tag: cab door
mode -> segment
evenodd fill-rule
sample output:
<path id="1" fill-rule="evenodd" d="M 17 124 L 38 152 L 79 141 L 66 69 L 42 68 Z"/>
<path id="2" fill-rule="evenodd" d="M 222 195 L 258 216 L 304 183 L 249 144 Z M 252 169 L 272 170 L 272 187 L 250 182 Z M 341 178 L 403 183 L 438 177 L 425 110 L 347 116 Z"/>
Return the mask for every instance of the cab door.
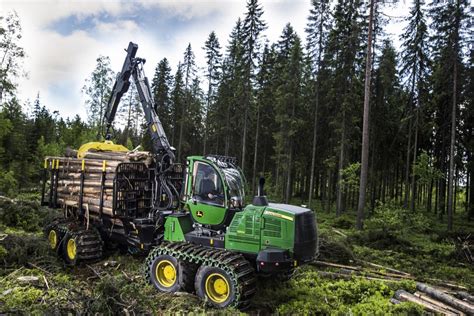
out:
<path id="1" fill-rule="evenodd" d="M 224 181 L 220 173 L 215 167 L 210 164 L 203 161 L 193 161 L 192 178 L 190 192 L 187 196 L 186 204 L 191 213 L 194 220 L 200 224 L 209 225 L 218 225 L 222 223 L 225 217 L 227 201 L 225 190 Z"/>

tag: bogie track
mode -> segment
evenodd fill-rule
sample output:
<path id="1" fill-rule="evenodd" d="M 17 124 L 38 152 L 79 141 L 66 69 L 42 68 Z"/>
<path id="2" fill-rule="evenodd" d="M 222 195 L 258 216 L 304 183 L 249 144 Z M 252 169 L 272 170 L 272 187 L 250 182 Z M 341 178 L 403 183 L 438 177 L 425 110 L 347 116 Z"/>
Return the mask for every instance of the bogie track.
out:
<path id="1" fill-rule="evenodd" d="M 188 265 L 193 264 L 194 267 L 200 267 L 197 273 L 193 271 L 187 274 L 191 275 L 196 274 L 195 284 L 198 294 L 210 304 L 216 307 L 223 307 L 232 306 L 240 309 L 244 309 L 248 307 L 252 296 L 256 291 L 256 278 L 254 269 L 249 262 L 240 254 L 234 252 L 230 252 L 223 249 L 209 248 L 198 245 L 185 242 L 163 242 L 161 245 L 153 249 L 148 256 L 145 263 L 145 274 L 148 281 L 151 282 L 153 270 L 151 268 L 155 259 L 159 256 L 166 255 L 176 258 L 179 262 L 183 262 Z M 229 289 L 229 298 L 222 302 L 217 302 L 210 297 L 206 291 L 203 291 L 200 282 L 206 282 L 205 278 L 203 279 L 207 274 L 200 278 L 204 280 L 197 280 L 200 273 L 204 268 L 214 270 L 214 274 L 221 275 L 222 282 L 228 283 Z"/>
<path id="2" fill-rule="evenodd" d="M 44 232 L 50 243 L 50 247 L 70 265 L 76 265 L 85 262 L 91 262 L 99 259 L 102 257 L 103 249 L 103 241 L 96 229 L 86 229 L 82 227 L 78 227 L 74 220 L 68 219 L 56 219 L 45 227 Z"/>

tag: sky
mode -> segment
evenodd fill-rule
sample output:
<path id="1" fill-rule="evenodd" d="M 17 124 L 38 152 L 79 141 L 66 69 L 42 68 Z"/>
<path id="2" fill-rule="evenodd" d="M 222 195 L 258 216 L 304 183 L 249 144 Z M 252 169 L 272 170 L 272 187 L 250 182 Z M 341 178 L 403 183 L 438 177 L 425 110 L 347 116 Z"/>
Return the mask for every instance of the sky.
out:
<path id="1" fill-rule="evenodd" d="M 21 102 L 33 101 L 39 92 L 42 104 L 52 111 L 58 111 L 62 117 L 72 117 L 77 114 L 86 119 L 85 97 L 81 91 L 86 79 L 94 69 L 97 57 L 101 55 L 110 56 L 112 69 L 116 72 L 120 70 L 125 56 L 124 50 L 131 40 L 139 45 L 137 56 L 147 59 L 144 70 L 151 81 L 157 63 L 164 57 L 168 58 L 174 74 L 178 62 L 182 60 L 185 49 L 190 42 L 195 54 L 197 66 L 204 69 L 205 61 L 203 46 L 210 32 L 215 31 L 222 47 L 227 45 L 228 37 L 238 18 L 243 18 L 246 10 L 246 0 L 134 0 L 0 0 L 0 15 L 4 16 L 9 12 L 16 11 L 20 19 L 23 35 L 20 44 L 25 50 L 27 56 L 22 63 L 26 75 L 17 80 L 17 94 Z M 289 22 L 302 39 L 310 8 L 310 0 L 259 0 L 264 10 L 263 18 L 268 27 L 263 35 L 271 42 L 277 41 L 285 25 Z M 400 1 L 394 6 L 387 6 L 382 10 L 389 16 L 398 17 L 407 15 L 411 0 Z M 404 25 L 402 20 L 394 18 L 387 27 L 387 31 L 397 45 L 398 37 Z"/>

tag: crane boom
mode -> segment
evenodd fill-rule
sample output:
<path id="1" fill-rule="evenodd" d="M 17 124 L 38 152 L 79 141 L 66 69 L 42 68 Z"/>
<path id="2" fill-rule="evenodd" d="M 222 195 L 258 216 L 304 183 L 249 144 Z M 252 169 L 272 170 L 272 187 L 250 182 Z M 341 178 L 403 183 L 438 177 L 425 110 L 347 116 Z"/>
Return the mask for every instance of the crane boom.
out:
<path id="1" fill-rule="evenodd" d="M 152 93 L 148 79 L 144 74 L 143 65 L 146 61 L 145 59 L 136 57 L 136 53 L 138 49 L 138 45 L 134 43 L 130 42 L 127 50 L 127 55 L 124 61 L 122 69 L 117 75 L 105 113 L 104 119 L 106 120 L 106 139 L 110 140 L 111 136 L 110 131 L 122 96 L 128 91 L 130 84 L 130 77 L 133 77 L 144 113 L 148 129 L 150 133 L 154 153 L 160 161 L 163 160 L 169 165 L 174 161 L 175 157 L 173 150 L 167 138 L 161 122 L 154 108 L 154 102 Z"/>

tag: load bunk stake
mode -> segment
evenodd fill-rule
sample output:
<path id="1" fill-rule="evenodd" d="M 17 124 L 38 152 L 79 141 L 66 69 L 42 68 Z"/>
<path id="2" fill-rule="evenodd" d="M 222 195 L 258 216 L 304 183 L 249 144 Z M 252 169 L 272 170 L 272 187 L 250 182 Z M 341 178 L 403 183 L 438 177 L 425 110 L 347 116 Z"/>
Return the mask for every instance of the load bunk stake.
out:
<path id="1" fill-rule="evenodd" d="M 102 170 L 101 183 L 100 197 L 99 212 L 99 219 L 102 220 L 103 213 L 104 195 L 104 189 L 106 177 L 106 160 L 103 160 Z"/>
<path id="2" fill-rule="evenodd" d="M 45 197 L 46 185 L 48 169 L 48 161 L 46 158 L 44 161 L 44 165 L 42 177 L 42 184 L 41 201 L 41 205 L 44 206 L 49 204 L 45 202 Z"/>
<path id="3" fill-rule="evenodd" d="M 84 219 L 83 200 L 84 178 L 85 180 L 85 161 L 83 158 L 82 162 L 81 171 L 80 183 L 79 202 L 79 216 L 81 221 L 85 220 Z"/>
<path id="4" fill-rule="evenodd" d="M 54 178 L 55 174 L 54 173 L 55 164 L 53 159 L 51 162 L 51 169 L 50 186 L 49 197 L 48 199 L 49 207 L 53 208 L 53 198 L 54 182 L 55 184 Z"/>
<path id="5" fill-rule="evenodd" d="M 55 177 L 54 192 L 54 198 L 53 203 L 55 208 L 57 208 L 58 203 L 57 202 L 58 190 L 59 174 L 59 159 L 57 159 L 56 162 L 56 173 Z"/>

